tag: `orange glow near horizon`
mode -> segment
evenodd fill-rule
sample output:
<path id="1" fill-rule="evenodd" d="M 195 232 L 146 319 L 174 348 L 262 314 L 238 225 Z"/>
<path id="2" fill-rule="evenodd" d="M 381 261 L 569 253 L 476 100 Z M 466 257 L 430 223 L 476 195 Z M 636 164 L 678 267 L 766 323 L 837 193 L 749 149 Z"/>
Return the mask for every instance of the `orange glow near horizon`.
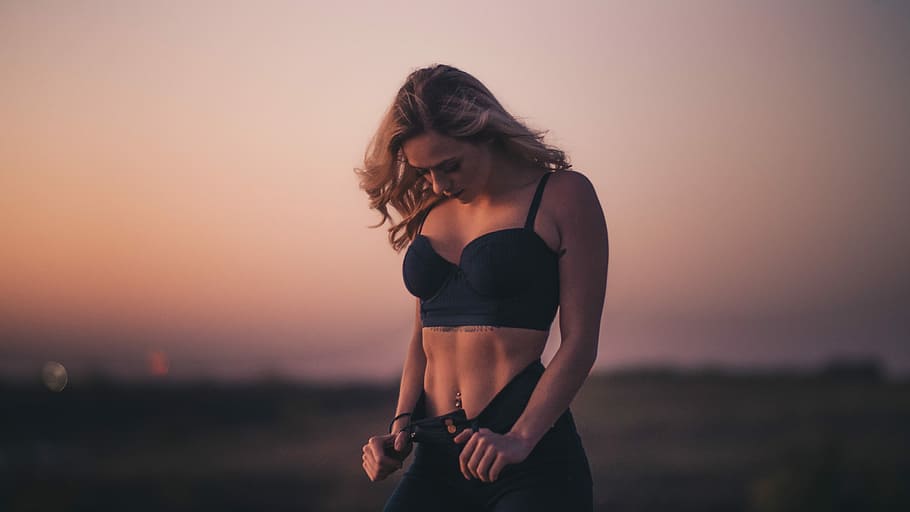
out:
<path id="1" fill-rule="evenodd" d="M 148 367 L 149 375 L 156 377 L 164 377 L 169 373 L 170 363 L 165 353 L 161 351 L 151 351 L 148 355 Z"/>

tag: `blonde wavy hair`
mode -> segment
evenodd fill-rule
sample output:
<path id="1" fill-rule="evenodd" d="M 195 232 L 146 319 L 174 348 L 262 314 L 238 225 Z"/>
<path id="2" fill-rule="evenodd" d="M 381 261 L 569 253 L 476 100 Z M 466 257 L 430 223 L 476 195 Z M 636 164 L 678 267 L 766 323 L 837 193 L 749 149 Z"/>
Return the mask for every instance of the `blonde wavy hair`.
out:
<path id="1" fill-rule="evenodd" d="M 438 64 L 412 71 L 400 89 L 365 152 L 363 168 L 355 169 L 361 187 L 368 195 L 371 207 L 383 215 L 377 227 L 389 222 L 389 242 L 398 252 L 412 241 L 429 209 L 443 199 L 432 191 L 430 183 L 418 175 L 415 169 L 408 164 L 402 153 L 402 146 L 405 141 L 428 130 L 473 143 L 492 142 L 495 148 L 518 161 L 552 170 L 569 170 L 570 165 L 563 151 L 542 141 L 546 132 L 532 130 L 507 112 L 490 91 L 475 77 L 452 66 Z M 400 215 L 400 220 L 393 219 L 389 205 Z"/>

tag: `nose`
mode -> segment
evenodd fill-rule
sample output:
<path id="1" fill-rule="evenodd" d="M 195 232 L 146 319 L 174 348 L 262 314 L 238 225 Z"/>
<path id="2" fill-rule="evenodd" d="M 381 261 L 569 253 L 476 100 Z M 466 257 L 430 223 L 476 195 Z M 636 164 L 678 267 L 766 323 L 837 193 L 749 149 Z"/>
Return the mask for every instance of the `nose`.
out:
<path id="1" fill-rule="evenodd" d="M 430 171 L 430 175 L 432 180 L 432 184 L 433 190 L 436 195 L 441 195 L 450 188 L 450 182 L 442 173 L 438 173 L 435 171 Z"/>

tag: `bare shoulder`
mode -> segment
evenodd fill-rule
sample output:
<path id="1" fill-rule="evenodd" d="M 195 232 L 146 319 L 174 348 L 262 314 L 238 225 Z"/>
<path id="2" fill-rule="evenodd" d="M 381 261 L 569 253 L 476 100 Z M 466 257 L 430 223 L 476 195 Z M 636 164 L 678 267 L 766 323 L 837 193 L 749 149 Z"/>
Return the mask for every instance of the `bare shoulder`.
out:
<path id="1" fill-rule="evenodd" d="M 558 218 L 563 215 L 583 212 L 600 213 L 600 204 L 592 182 L 583 174 L 574 170 L 564 170 L 552 173 L 547 186 L 547 193 L 554 208 L 552 214 Z"/>
<path id="2" fill-rule="evenodd" d="M 553 171 L 546 187 L 541 209 L 547 221 L 542 229 L 544 238 L 561 254 L 565 253 L 570 245 L 574 245 L 575 241 L 587 238 L 601 239 L 606 237 L 606 229 L 604 215 L 593 184 L 583 173 L 572 170 Z"/>

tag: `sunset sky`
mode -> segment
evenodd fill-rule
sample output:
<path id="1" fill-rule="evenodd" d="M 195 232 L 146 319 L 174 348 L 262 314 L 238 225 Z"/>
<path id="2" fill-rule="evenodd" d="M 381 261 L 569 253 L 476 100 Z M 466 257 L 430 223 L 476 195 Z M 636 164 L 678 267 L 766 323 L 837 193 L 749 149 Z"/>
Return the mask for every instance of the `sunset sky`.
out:
<path id="1" fill-rule="evenodd" d="M 101 368 L 120 375 L 146 372 L 148 359 L 166 355 L 173 376 L 255 376 L 266 372 L 305 378 L 392 378 L 400 369 L 415 307 L 401 280 L 401 255 L 391 250 L 362 193 L 353 172 L 384 110 L 410 70 L 436 62 L 452 64 L 477 76 L 514 113 L 562 148 L 595 185 L 609 225 L 611 258 L 598 368 L 640 364 L 813 366 L 839 355 L 878 355 L 892 372 L 910 372 L 910 65 L 910 4 L 896 0 L 726 1 L 605 1 L 574 4 L 509 0 L 500 2 L 100 2 L 2 1 L 0 9 L 0 375 L 37 373 L 45 360 L 61 361 L 74 375 Z M 559 346 L 555 325 L 547 355 Z"/>

